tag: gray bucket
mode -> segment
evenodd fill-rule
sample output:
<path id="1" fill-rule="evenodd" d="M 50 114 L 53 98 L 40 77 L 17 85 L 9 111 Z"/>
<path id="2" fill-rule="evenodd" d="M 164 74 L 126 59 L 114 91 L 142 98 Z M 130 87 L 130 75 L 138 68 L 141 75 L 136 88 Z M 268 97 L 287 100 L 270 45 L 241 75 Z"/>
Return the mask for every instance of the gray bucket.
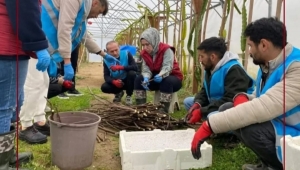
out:
<path id="1" fill-rule="evenodd" d="M 61 122 L 58 121 L 57 115 L 54 115 L 54 120 L 51 120 L 50 115 L 48 118 L 50 124 L 51 136 L 51 150 L 52 164 L 55 165 L 62 170 L 81 170 L 88 167 L 92 165 L 96 138 L 97 135 L 98 125 L 101 119 L 99 116 L 93 113 L 85 112 L 63 112 L 59 114 Z"/>

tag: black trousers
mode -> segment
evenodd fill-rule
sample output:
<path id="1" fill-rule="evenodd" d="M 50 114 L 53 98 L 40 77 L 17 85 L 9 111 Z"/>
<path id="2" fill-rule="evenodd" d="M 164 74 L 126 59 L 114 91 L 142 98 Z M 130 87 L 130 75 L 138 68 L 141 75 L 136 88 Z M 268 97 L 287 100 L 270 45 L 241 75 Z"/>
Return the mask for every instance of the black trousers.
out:
<path id="1" fill-rule="evenodd" d="M 78 60 L 79 50 L 80 46 L 77 46 L 71 54 L 71 64 L 74 70 L 74 76 L 72 80 L 74 83 L 74 88 L 69 90 L 72 90 L 70 91 L 75 90 L 75 85 L 76 85 L 75 81 L 75 77 L 78 64 Z M 61 64 L 61 70 L 60 68 L 61 73 L 59 74 L 64 75 L 64 61 L 62 61 Z"/>
<path id="2" fill-rule="evenodd" d="M 120 93 L 121 91 L 126 90 L 127 97 L 128 96 L 132 96 L 133 92 L 134 83 L 136 76 L 136 72 L 134 71 L 131 71 L 127 72 L 127 77 L 123 80 L 124 86 L 122 88 L 118 88 L 113 85 L 112 83 L 108 83 L 106 82 L 101 86 L 101 90 L 103 93 L 116 94 Z"/>
<path id="3" fill-rule="evenodd" d="M 65 89 L 61 84 L 50 84 L 49 86 L 47 98 L 49 99 L 58 95 L 67 91 L 66 87 Z"/>
<path id="4" fill-rule="evenodd" d="M 275 137 L 276 139 L 274 127 L 270 121 L 262 123 L 256 124 L 255 124 L 248 126 L 233 132 L 240 140 L 258 156 L 264 164 L 276 170 L 283 170 L 283 166 L 281 162 L 278 160 L 276 152 L 275 143 Z"/>
<path id="5" fill-rule="evenodd" d="M 182 81 L 178 78 L 176 76 L 170 75 L 169 76 L 165 78 L 159 83 L 157 83 L 153 81 L 150 82 L 148 88 L 152 91 L 160 90 L 160 92 L 169 94 L 175 92 L 179 91 L 181 89 L 182 85 Z M 136 90 L 145 90 L 141 84 L 142 84 L 143 80 L 144 80 L 142 75 L 140 75 L 135 79 L 134 88 Z"/>

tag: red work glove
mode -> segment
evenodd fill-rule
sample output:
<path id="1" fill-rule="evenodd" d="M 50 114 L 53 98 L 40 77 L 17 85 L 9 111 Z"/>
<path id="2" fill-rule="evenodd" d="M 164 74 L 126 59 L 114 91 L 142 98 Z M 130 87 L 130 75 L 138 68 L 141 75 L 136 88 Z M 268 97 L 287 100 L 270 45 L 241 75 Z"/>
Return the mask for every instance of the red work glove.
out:
<path id="1" fill-rule="evenodd" d="M 62 86 L 67 89 L 70 89 L 74 87 L 74 83 L 71 81 L 66 80 L 64 81 L 63 82 Z"/>
<path id="2" fill-rule="evenodd" d="M 200 108 L 198 109 L 193 110 L 191 114 L 189 114 L 189 116 L 187 120 L 188 120 L 188 123 L 193 124 L 199 122 L 200 122 L 200 121 L 202 117 L 201 111 Z"/>
<path id="3" fill-rule="evenodd" d="M 213 133 L 211 129 L 208 125 L 208 123 L 206 120 L 197 131 L 194 136 L 191 146 L 191 151 L 194 158 L 198 160 L 201 158 L 201 153 L 200 149 L 202 144 L 203 144 L 205 140 L 209 138 Z"/>
<path id="4" fill-rule="evenodd" d="M 200 109 L 200 107 L 201 109 L 200 104 L 196 103 L 194 103 L 191 108 L 190 108 L 186 117 L 186 121 L 189 123 L 195 123 L 201 120 L 202 117 Z"/>
<path id="5" fill-rule="evenodd" d="M 234 107 L 238 105 L 249 101 L 248 96 L 245 94 L 241 93 L 239 94 L 238 94 L 234 97 L 233 102 Z"/>
<path id="6" fill-rule="evenodd" d="M 112 84 L 118 88 L 122 88 L 123 86 L 123 82 L 119 79 L 115 80 L 114 81 L 113 79 Z"/>
<path id="7" fill-rule="evenodd" d="M 124 70 L 124 66 L 118 65 L 113 65 L 115 66 L 111 66 L 110 68 L 113 72 L 114 71 Z"/>

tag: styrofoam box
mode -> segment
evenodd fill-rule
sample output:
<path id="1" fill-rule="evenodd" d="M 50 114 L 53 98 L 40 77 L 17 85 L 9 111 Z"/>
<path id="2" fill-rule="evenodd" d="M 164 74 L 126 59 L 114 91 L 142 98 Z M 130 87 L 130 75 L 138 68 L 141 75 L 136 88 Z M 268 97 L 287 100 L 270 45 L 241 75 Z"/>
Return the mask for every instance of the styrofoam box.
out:
<path id="1" fill-rule="evenodd" d="M 294 137 L 290 137 L 292 136 L 289 135 L 285 136 L 285 169 L 288 170 L 299 170 L 300 164 L 299 160 L 300 156 L 300 136 Z M 284 157 L 284 153 L 283 151 L 284 147 L 283 146 L 283 141 L 284 143 L 283 136 L 280 141 L 281 143 L 282 154 L 282 158 Z"/>
<path id="2" fill-rule="evenodd" d="M 167 131 L 155 130 L 151 131 L 131 132 L 121 131 L 119 139 L 119 150 L 121 158 L 122 170 L 183 170 L 193 168 L 203 168 L 208 167 L 212 165 L 212 146 L 205 142 L 201 145 L 201 151 L 202 157 L 198 160 L 194 159 L 191 152 L 191 143 L 196 130 L 193 129 L 189 129 L 185 130 Z"/>

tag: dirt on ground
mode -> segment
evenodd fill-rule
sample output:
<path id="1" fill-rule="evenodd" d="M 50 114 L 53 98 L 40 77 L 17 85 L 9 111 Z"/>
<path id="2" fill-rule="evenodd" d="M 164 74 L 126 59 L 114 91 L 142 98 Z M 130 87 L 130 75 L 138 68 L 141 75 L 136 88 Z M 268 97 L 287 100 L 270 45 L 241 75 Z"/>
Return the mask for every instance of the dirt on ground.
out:
<path id="1" fill-rule="evenodd" d="M 93 165 L 89 168 L 91 169 L 104 170 L 120 170 L 122 169 L 121 164 L 121 160 L 119 154 L 119 138 L 108 134 L 105 134 L 106 137 L 104 141 L 96 142 L 95 149 Z M 84 88 L 88 87 L 93 88 L 98 88 L 100 91 L 100 87 L 104 82 L 103 71 L 103 67 L 102 63 L 82 63 L 79 67 L 77 74 L 76 72 L 77 78 L 76 86 L 80 88 L 80 87 Z M 106 94 L 102 94 L 100 95 L 110 100 L 115 96 L 107 94 Z M 104 132 L 99 130 L 98 133 L 98 137 L 99 135 L 102 139 L 104 136 Z"/>

